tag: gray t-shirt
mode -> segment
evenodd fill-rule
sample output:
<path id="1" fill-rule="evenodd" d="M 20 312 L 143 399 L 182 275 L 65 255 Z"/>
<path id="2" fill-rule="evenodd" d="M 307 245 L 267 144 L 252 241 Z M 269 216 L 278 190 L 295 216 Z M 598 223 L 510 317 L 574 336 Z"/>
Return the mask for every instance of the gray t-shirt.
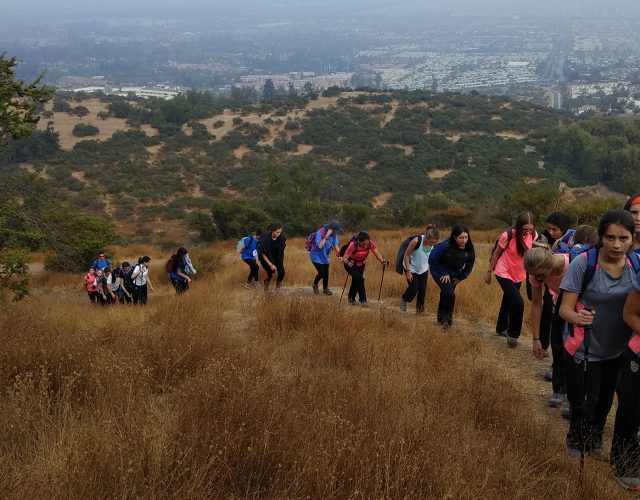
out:
<path id="1" fill-rule="evenodd" d="M 621 355 L 630 338 L 631 331 L 623 319 L 623 308 L 636 276 L 632 266 L 627 263 L 620 278 L 614 279 L 601 266 L 597 267 L 594 275 L 583 295 L 577 300 L 586 307 L 593 309 L 595 313 L 594 321 L 592 326 L 589 356 L 589 361 L 599 361 L 616 358 Z M 587 264 L 586 253 L 576 258 L 569 266 L 559 288 L 568 292 L 580 293 Z M 579 359 L 584 359 L 584 347 L 582 343 L 573 356 Z M 565 329 L 564 340 L 568 337 L 568 329 Z"/>

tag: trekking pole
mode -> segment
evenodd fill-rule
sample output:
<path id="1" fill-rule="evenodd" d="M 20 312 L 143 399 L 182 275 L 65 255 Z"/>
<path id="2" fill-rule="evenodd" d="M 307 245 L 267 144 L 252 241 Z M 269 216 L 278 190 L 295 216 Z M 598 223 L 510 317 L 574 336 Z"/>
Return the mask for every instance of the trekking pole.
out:
<path id="1" fill-rule="evenodd" d="M 381 298 L 381 294 L 384 277 L 386 268 L 388 264 L 389 263 L 385 261 L 384 263 L 383 261 L 383 267 L 380 286 L 379 292 L 378 301 L 379 302 Z"/>
<path id="2" fill-rule="evenodd" d="M 343 298 L 344 293 L 346 288 L 347 282 L 349 278 L 349 273 L 347 273 L 344 286 L 343 287 L 343 288 L 340 299 L 339 304 L 340 305 Z"/>
<path id="3" fill-rule="evenodd" d="M 582 412 L 580 426 L 580 483 L 582 484 L 583 480 L 585 457 L 586 438 L 585 433 L 585 421 L 587 405 L 588 392 L 587 387 L 587 369 L 592 326 L 590 325 L 584 325 L 584 348 L 585 352 L 584 356 L 583 377 L 583 385 L 584 395 L 582 407 Z M 592 308 L 584 308 L 585 311 L 591 312 Z"/>

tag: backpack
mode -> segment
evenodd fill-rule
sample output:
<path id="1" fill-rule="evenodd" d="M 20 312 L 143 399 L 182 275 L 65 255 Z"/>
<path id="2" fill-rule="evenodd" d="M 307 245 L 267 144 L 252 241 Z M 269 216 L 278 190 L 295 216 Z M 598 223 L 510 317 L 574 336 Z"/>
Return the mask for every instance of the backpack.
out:
<path id="1" fill-rule="evenodd" d="M 513 227 L 508 227 L 505 231 L 507 234 L 507 248 L 510 243 L 513 237 L 514 229 Z M 500 236 L 495 242 L 491 252 L 489 255 L 489 260 L 490 262 L 499 244 Z"/>
<path id="2" fill-rule="evenodd" d="M 586 248 L 582 251 L 578 252 L 579 248 L 573 253 L 569 254 L 570 263 L 571 262 L 581 255 L 586 254 L 587 264 L 584 275 L 579 296 L 583 295 L 594 276 L 596 271 L 598 262 L 599 250 L 596 246 L 590 248 Z M 636 274 L 640 272 L 640 256 L 633 252 L 627 256 Z M 561 289 L 555 305 L 554 317 L 558 317 L 564 291 Z M 569 332 L 572 337 L 573 335 L 573 325 L 569 323 Z M 572 248 L 579 247 L 580 244 L 575 244 Z"/>
<path id="3" fill-rule="evenodd" d="M 305 249 L 309 252 L 311 252 L 316 246 L 316 238 L 318 231 L 319 231 L 323 238 L 326 233 L 323 227 L 320 230 L 310 233 L 307 237 L 305 241 Z"/>
<path id="4" fill-rule="evenodd" d="M 165 270 L 167 273 L 171 273 L 175 272 L 174 257 L 175 256 L 171 256 L 167 261 L 165 265 Z"/>
<path id="5" fill-rule="evenodd" d="M 421 234 L 417 234 L 408 237 L 402 242 L 400 246 L 396 255 L 395 262 L 395 272 L 401 275 L 404 273 L 404 265 L 403 267 L 404 259 L 404 255 L 411 241 L 416 237 L 420 237 L 422 243 L 424 240 L 424 236 Z"/>
<path id="6" fill-rule="evenodd" d="M 575 244 L 574 240 L 575 236 L 575 230 L 569 229 L 561 238 L 556 249 L 554 253 L 559 253 L 563 254 L 566 253 L 570 253 Z"/>
<path id="7" fill-rule="evenodd" d="M 244 247 L 247 247 L 252 237 L 253 236 L 246 236 L 244 237 L 243 237 L 239 240 L 238 241 L 236 245 L 236 250 L 239 251 Z"/>

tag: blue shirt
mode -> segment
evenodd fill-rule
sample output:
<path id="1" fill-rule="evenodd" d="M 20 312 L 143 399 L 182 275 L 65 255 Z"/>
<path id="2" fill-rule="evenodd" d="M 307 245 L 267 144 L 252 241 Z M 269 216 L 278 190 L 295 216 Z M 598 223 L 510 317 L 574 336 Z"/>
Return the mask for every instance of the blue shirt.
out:
<path id="1" fill-rule="evenodd" d="M 175 272 L 168 273 L 171 280 L 178 281 L 188 281 L 183 277 L 177 274 L 177 271 L 181 272 L 182 274 L 186 275 L 188 274 L 187 270 L 187 266 L 186 259 L 183 258 Z"/>
<path id="2" fill-rule="evenodd" d="M 257 239 L 252 236 L 246 236 L 244 243 L 244 247 L 241 252 L 241 257 L 243 261 L 251 260 L 255 260 L 257 255 L 257 249 L 259 242 Z"/>
<path id="3" fill-rule="evenodd" d="M 455 248 L 457 260 L 462 265 L 453 268 L 450 261 L 452 260 L 449 254 L 449 240 L 444 240 L 432 248 L 429 257 L 429 270 L 436 281 L 445 275 L 449 275 L 451 279 L 457 279 L 461 281 L 467 278 L 473 269 L 475 259 L 475 255 L 468 254 L 465 249 Z"/>
<path id="4" fill-rule="evenodd" d="M 91 265 L 94 269 L 99 270 L 103 270 L 106 266 L 111 266 L 111 262 L 109 259 L 105 258 L 101 263 L 99 259 L 94 260 Z"/>
<path id="5" fill-rule="evenodd" d="M 317 247 L 323 239 L 323 237 L 327 232 L 323 229 L 319 229 L 316 233 L 315 243 L 310 252 L 311 262 L 319 264 L 329 264 L 329 255 L 332 248 L 339 245 L 339 240 L 336 233 L 332 233 L 327 239 L 324 246 L 321 248 Z"/>

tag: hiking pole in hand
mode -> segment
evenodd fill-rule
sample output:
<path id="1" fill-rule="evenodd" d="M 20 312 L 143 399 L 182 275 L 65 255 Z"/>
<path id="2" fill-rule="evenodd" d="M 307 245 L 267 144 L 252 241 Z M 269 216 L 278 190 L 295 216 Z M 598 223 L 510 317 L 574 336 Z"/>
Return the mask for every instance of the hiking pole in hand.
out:
<path id="1" fill-rule="evenodd" d="M 584 338 L 583 342 L 584 346 L 583 384 L 584 396 L 582 404 L 582 408 L 580 426 L 580 482 L 582 485 L 583 479 L 585 458 L 586 438 L 586 425 L 585 425 L 588 395 L 587 384 L 587 370 L 590 342 L 591 339 L 592 325 L 584 325 Z M 585 307 L 584 310 L 588 312 L 593 310 Z"/>
<path id="2" fill-rule="evenodd" d="M 343 297 L 346 287 L 349 277 L 349 273 L 347 273 L 344 286 L 343 287 L 343 288 L 340 299 L 339 304 L 340 305 L 343 298 Z"/>
<path id="3" fill-rule="evenodd" d="M 382 274 L 381 279 L 380 287 L 379 291 L 378 302 L 379 302 L 381 298 L 381 294 L 384 277 L 386 268 L 388 266 L 389 262 L 385 260 L 382 264 L 383 266 Z"/>

